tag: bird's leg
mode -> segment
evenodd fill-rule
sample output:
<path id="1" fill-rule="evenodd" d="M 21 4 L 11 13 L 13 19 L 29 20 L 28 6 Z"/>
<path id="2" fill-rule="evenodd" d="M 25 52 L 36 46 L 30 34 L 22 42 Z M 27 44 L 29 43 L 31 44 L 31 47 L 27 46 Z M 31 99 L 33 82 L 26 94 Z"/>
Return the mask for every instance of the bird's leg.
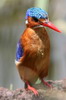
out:
<path id="1" fill-rule="evenodd" d="M 47 86 L 51 88 L 53 87 L 53 86 L 49 84 L 49 83 L 42 79 L 41 78 L 42 83 Z"/>
<path id="2" fill-rule="evenodd" d="M 26 82 L 27 86 L 27 90 L 31 90 L 36 96 L 38 95 L 38 91 L 34 88 L 31 86 L 30 86 L 29 82 Z"/>

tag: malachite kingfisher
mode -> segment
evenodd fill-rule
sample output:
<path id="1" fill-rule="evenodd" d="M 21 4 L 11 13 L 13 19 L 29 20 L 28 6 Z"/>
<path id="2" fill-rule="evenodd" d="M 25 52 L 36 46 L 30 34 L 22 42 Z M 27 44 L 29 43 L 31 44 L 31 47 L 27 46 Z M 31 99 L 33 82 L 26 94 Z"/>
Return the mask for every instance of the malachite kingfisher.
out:
<path id="1" fill-rule="evenodd" d="M 44 84 L 49 86 L 50 88 L 50 85 L 42 79 L 48 75 L 48 70 L 50 59 L 50 42 L 49 37 L 45 28 L 46 27 L 48 27 L 58 32 L 62 32 L 50 22 L 48 17 L 48 13 L 44 10 L 40 8 L 34 7 L 33 8 L 29 8 L 26 13 L 25 20 L 26 18 L 25 22 L 26 24 L 26 28 L 20 38 L 17 44 L 16 57 L 16 58 L 15 62 L 21 78 L 25 83 L 27 86 L 26 88 L 29 90 L 33 91 L 35 95 L 38 95 L 38 91 L 33 87 L 30 85 L 33 84 L 38 80 L 36 79 L 40 78 L 40 79 Z"/>

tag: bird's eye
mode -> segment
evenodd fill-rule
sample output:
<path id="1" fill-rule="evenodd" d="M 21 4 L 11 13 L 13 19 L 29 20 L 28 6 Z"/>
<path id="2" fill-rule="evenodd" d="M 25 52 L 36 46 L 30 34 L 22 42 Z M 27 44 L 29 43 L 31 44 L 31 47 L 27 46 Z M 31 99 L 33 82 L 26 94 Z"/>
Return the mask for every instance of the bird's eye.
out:
<path id="1" fill-rule="evenodd" d="M 38 22 L 38 19 L 36 17 L 32 17 L 35 22 Z"/>
<path id="2" fill-rule="evenodd" d="M 45 19 L 48 19 L 48 16 L 46 16 Z"/>

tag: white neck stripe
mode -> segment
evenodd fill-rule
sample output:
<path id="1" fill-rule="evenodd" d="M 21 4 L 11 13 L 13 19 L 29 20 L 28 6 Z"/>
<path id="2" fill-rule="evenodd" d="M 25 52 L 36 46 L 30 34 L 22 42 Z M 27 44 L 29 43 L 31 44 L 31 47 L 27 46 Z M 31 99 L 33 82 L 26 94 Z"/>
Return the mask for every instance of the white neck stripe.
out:
<path id="1" fill-rule="evenodd" d="M 25 24 L 28 24 L 28 20 L 27 21 L 26 19 Z"/>

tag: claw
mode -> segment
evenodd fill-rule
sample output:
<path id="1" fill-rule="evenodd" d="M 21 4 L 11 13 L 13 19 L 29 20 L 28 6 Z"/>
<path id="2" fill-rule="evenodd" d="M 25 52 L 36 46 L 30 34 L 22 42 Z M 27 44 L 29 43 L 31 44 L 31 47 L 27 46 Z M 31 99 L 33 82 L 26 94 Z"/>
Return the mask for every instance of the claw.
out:
<path id="1" fill-rule="evenodd" d="M 37 90 L 29 85 L 28 81 L 26 84 L 27 84 L 27 90 L 31 90 L 35 95 L 36 96 L 40 95 L 39 94 Z"/>
<path id="2" fill-rule="evenodd" d="M 54 87 L 47 82 L 42 79 L 41 82 L 42 80 L 43 84 L 51 88 L 52 88 Z"/>

